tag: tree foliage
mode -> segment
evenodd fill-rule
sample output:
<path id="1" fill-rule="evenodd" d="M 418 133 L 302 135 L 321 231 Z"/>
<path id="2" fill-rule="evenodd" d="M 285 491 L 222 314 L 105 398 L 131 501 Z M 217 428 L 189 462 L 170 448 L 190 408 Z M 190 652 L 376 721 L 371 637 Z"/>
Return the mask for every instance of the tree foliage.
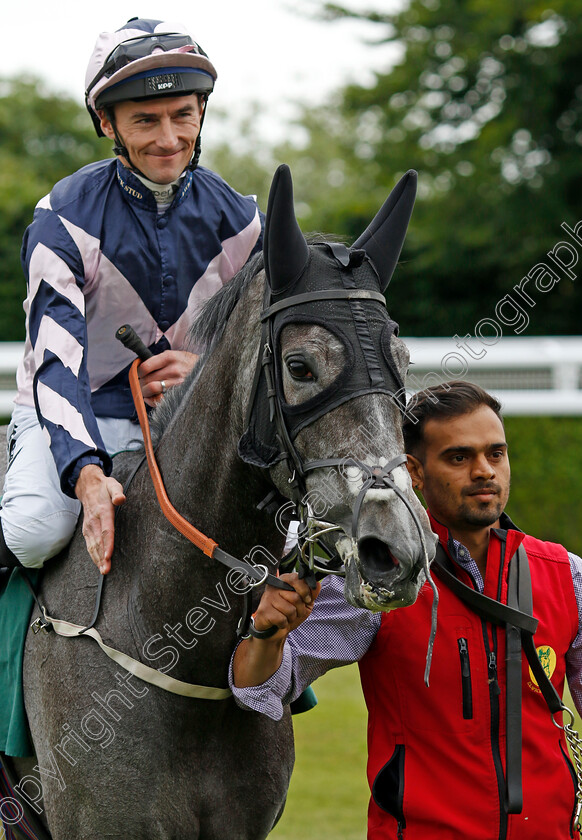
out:
<path id="1" fill-rule="evenodd" d="M 83 165 L 107 155 L 106 147 L 98 140 L 92 129 L 86 111 L 73 100 L 44 91 L 40 80 L 30 79 L 0 80 L 0 341 L 22 340 L 24 336 L 24 316 L 22 310 L 22 301 L 25 296 L 25 284 L 20 261 L 20 246 L 23 234 L 32 217 L 34 208 L 39 199 L 51 189 L 54 183 Z"/>
<path id="2" fill-rule="evenodd" d="M 582 557 L 582 537 L 575 512 L 575 507 L 582 491 L 582 479 L 580 475 L 578 454 L 582 445 L 582 417 L 509 417 L 504 419 L 512 471 L 512 481 L 508 512 L 517 525 L 525 531 L 542 539 L 561 543 L 569 550 Z"/>
<path id="3" fill-rule="evenodd" d="M 400 175 L 411 167 L 419 171 L 419 195 L 402 261 L 389 292 L 390 307 L 408 335 L 451 335 L 469 331 L 480 319 L 494 315 L 496 305 L 539 263 L 549 264 L 560 278 L 549 292 L 536 290 L 527 304 L 529 334 L 577 334 L 582 298 L 581 282 L 568 279 L 546 255 L 564 236 L 562 221 L 573 227 L 582 217 L 581 195 L 582 179 L 582 20 L 576 0 L 553 2 L 551 8 L 537 0 L 412 0 L 400 13 L 373 12 L 363 15 L 327 3 L 323 8 L 328 17 L 363 17 L 376 23 L 379 45 L 396 42 L 402 45 L 402 60 L 376 77 L 373 87 L 348 86 L 325 108 L 305 112 L 301 122 L 309 138 L 294 167 L 297 192 L 306 208 L 302 224 L 345 234 L 350 242 L 362 231 Z M 289 147 L 277 150 L 279 158 L 297 159 L 297 151 Z"/>
<path id="4" fill-rule="evenodd" d="M 314 6 L 329 19 L 361 17 L 371 21 L 378 34 L 370 51 L 391 43 L 400 45 L 400 61 L 378 73 L 372 86 L 351 85 L 337 92 L 324 107 L 304 108 L 290 141 L 275 147 L 257 133 L 257 116 L 250 111 L 247 123 L 231 130 L 232 139 L 221 144 L 204 141 L 203 163 L 215 169 L 240 192 L 257 194 L 264 210 L 275 164 L 283 160 L 292 166 L 299 219 L 304 230 L 340 234 L 351 243 L 367 225 L 400 175 L 411 167 L 419 171 L 419 195 L 402 258 L 389 291 L 390 312 L 401 322 L 403 335 L 466 335 L 483 319 L 497 317 L 500 303 L 510 294 L 528 316 L 503 325 L 504 334 L 516 334 L 526 320 L 527 334 L 577 334 L 582 293 L 576 265 L 570 278 L 547 257 L 559 241 L 569 239 L 560 224 L 574 226 L 581 219 L 582 157 L 582 21 L 576 0 L 556 0 L 550 7 L 539 0 L 410 0 L 398 13 L 386 14 L 377 0 L 378 10 L 358 14 L 340 6 L 313 0 Z M 20 304 L 24 290 L 19 262 L 20 241 L 36 201 L 61 177 L 110 152 L 94 135 L 85 111 L 73 101 L 48 94 L 36 80 L 0 82 L 0 335 L 5 340 L 23 337 Z M 554 284 L 528 278 L 529 301 L 515 291 L 541 262 L 555 272 Z M 571 240 L 577 257 L 582 245 Z M 208 119 L 221 119 L 213 110 Z"/>

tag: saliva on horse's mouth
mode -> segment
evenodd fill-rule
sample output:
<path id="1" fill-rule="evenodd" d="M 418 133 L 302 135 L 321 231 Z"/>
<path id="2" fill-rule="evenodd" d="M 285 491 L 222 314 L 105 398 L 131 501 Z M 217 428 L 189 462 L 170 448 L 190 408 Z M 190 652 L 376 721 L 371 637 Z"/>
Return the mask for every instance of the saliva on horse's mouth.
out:
<path id="1" fill-rule="evenodd" d="M 335 542 L 335 547 L 344 563 L 355 561 L 357 566 L 366 568 L 366 577 L 370 576 L 374 580 L 378 579 L 384 580 L 387 575 L 398 573 L 401 565 L 400 560 L 391 552 L 387 543 L 378 537 L 368 536 L 356 540 L 344 534 Z"/>

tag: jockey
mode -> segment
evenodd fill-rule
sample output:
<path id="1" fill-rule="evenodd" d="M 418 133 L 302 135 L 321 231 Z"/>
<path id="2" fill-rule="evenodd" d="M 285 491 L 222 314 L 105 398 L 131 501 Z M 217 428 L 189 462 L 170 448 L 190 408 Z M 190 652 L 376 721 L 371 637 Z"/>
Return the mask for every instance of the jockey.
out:
<path id="1" fill-rule="evenodd" d="M 113 453 L 129 447 L 141 437 L 128 384 L 128 369 L 135 356 L 114 338 L 118 328 L 129 321 L 154 355 L 140 366 L 140 382 L 145 401 L 151 406 L 171 387 L 183 382 L 198 358 L 187 346 L 187 332 L 202 303 L 230 279 L 262 245 L 262 216 L 253 197 L 242 197 L 212 171 L 199 166 L 201 126 L 217 74 L 207 55 L 181 26 L 156 20 L 133 18 L 117 31 L 100 33 L 86 72 L 86 104 L 98 134 L 113 140 L 115 157 L 88 165 L 61 181 L 38 204 L 23 241 L 22 260 L 27 280 L 25 353 L 17 373 L 17 395 L 8 434 L 9 463 L 0 513 L 0 567 L 39 567 L 69 542 L 82 508 L 84 516 L 83 531 L 89 553 L 102 573 L 108 573 L 113 549 L 114 506 L 124 503 L 123 488 L 111 475 Z"/>

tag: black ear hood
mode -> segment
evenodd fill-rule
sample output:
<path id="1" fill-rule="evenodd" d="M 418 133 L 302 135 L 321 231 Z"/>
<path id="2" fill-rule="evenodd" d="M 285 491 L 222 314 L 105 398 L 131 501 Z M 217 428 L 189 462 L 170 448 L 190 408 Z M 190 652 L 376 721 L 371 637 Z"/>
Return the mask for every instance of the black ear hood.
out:
<path id="1" fill-rule="evenodd" d="M 364 249 L 378 272 L 382 291 L 386 290 L 400 255 L 413 209 L 417 190 L 417 172 L 410 169 L 396 185 L 368 227 L 354 243 L 352 247 Z"/>
<path id="2" fill-rule="evenodd" d="M 335 243 L 307 243 L 295 219 L 291 174 L 288 166 L 278 167 L 271 187 L 265 224 L 264 259 L 267 282 L 261 359 L 266 343 L 272 352 L 272 361 L 257 374 L 245 431 L 239 443 L 239 453 L 245 461 L 263 467 L 272 466 L 287 449 L 281 437 L 281 422 L 287 431 L 282 435 L 293 441 L 300 430 L 347 400 L 368 393 L 403 394 L 403 385 L 390 349 L 391 338 L 399 329 L 386 312 L 384 294 L 401 251 L 416 192 L 416 173 L 412 171 L 403 176 L 371 224 L 351 248 Z M 321 325 L 333 333 L 344 343 L 346 362 L 343 370 L 333 383 L 313 399 L 298 405 L 287 405 L 283 391 L 279 349 L 281 333 L 287 324 L 298 323 Z"/>
<path id="3" fill-rule="evenodd" d="M 308 259 L 309 249 L 295 218 L 291 174 L 288 165 L 280 165 L 276 172 L 271 185 L 265 225 L 264 250 L 265 268 L 274 299 L 292 291 L 303 272 Z M 410 169 L 397 183 L 371 223 L 354 243 L 352 249 L 363 249 L 376 269 L 382 291 L 386 290 L 401 252 L 415 200 L 417 187 L 417 173 Z"/>

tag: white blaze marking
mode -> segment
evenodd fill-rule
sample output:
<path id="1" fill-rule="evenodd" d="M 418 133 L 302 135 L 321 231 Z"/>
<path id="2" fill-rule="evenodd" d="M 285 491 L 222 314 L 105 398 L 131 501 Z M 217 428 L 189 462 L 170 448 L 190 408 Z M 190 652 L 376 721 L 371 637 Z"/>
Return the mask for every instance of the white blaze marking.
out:
<path id="1" fill-rule="evenodd" d="M 364 482 L 364 477 L 361 469 L 354 465 L 350 465 L 345 471 L 345 473 L 350 491 L 353 496 L 357 496 L 361 490 Z M 400 491 L 404 492 L 408 489 L 409 475 L 405 463 L 396 467 L 389 476 Z M 364 501 L 383 501 L 389 499 L 395 495 L 394 491 L 387 487 L 385 488 L 375 488 L 371 489 L 366 493 Z M 389 461 L 382 455 L 374 465 L 366 461 L 366 465 L 384 467 Z"/>

